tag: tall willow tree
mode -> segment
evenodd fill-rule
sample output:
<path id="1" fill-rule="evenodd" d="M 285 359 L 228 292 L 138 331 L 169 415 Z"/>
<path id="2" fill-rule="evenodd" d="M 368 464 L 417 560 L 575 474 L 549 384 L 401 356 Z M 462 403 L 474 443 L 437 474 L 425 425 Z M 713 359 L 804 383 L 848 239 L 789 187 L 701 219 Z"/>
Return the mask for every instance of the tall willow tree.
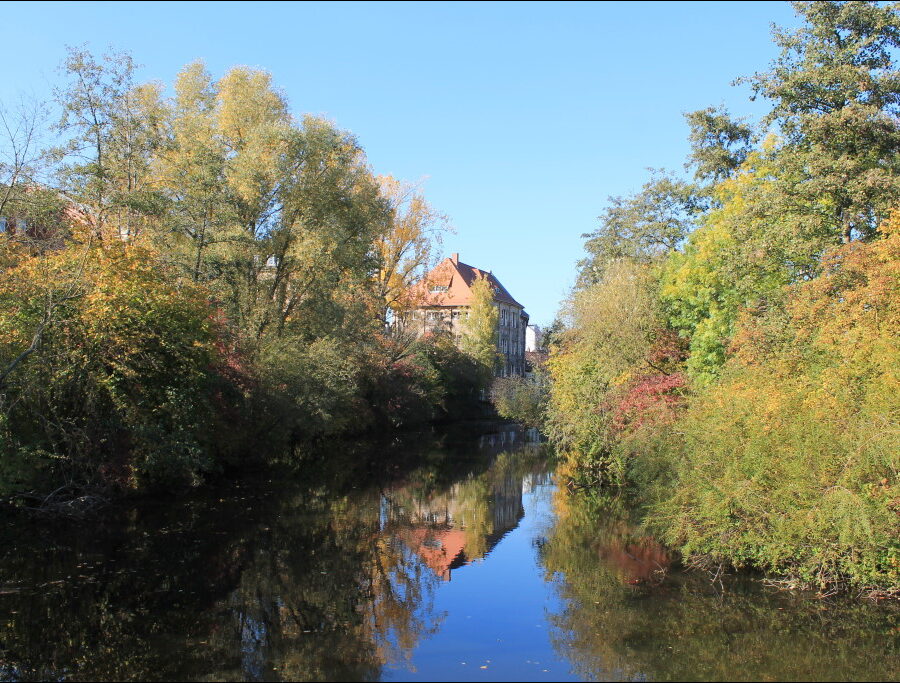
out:
<path id="1" fill-rule="evenodd" d="M 293 334 L 308 340 L 361 324 L 350 318 L 372 316 L 369 280 L 375 270 L 375 241 L 390 225 L 390 202 L 382 196 L 356 139 L 326 121 L 310 116 L 297 123 L 288 113 L 286 101 L 266 73 L 242 67 L 233 69 L 216 83 L 199 62 L 186 67 L 176 80 L 176 97 L 169 107 L 168 136 L 155 161 L 157 180 L 169 203 L 166 219 L 155 237 L 192 279 L 206 282 L 215 292 L 249 348 L 258 348 L 268 339 Z"/>
<path id="2" fill-rule="evenodd" d="M 215 246 L 236 241 L 240 235 L 231 189 L 226 181 L 227 151 L 224 140 L 218 135 L 217 114 L 218 105 L 217 90 L 211 76 L 200 62 L 194 62 L 179 73 L 175 83 L 175 96 L 168 113 L 167 137 L 155 159 L 156 178 L 168 201 L 165 229 L 156 232 L 155 238 L 174 260 L 184 267 L 194 281 L 212 281 L 220 274 L 222 259 L 211 251 Z"/>

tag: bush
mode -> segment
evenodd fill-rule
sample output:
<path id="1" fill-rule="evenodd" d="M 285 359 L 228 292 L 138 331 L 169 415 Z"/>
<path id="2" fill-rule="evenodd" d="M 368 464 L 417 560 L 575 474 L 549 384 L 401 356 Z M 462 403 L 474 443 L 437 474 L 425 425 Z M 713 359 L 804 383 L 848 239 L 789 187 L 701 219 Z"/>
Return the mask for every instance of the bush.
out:
<path id="1" fill-rule="evenodd" d="M 543 422 L 544 412 L 548 395 L 548 386 L 543 376 L 539 375 L 533 378 L 511 377 L 495 379 L 492 385 L 490 395 L 495 409 L 501 417 L 518 422 L 529 427 L 541 428 Z"/>
<path id="2" fill-rule="evenodd" d="M 480 393 L 484 376 L 484 366 L 470 355 L 458 349 L 449 336 L 437 334 L 419 339 L 411 349 L 410 360 L 423 374 L 430 386 L 429 395 L 435 403 L 435 416 L 439 418 L 454 418 L 479 417 L 482 413 L 479 405 Z"/>
<path id="3" fill-rule="evenodd" d="M 215 389 L 223 380 L 218 342 L 221 332 L 201 287 L 179 286 L 151 252 L 120 245 L 104 249 L 67 249 L 40 254 L 20 254 L 0 284 L 0 358 L 10 371 L 5 381 L 4 467 L 10 467 L 24 473 L 23 462 L 29 462 L 33 470 L 52 471 L 56 480 L 129 488 L 194 482 L 200 473 L 216 468 L 214 442 L 220 426 L 210 401 Z M 33 352 L 15 366 L 15 358 L 36 339 Z M 28 476 L 18 476 L 18 483 L 27 482 Z"/>
<path id="4" fill-rule="evenodd" d="M 674 494 L 658 506 L 654 522 L 668 540 L 696 560 L 764 568 L 797 585 L 900 591 L 900 372 L 900 234 L 895 223 L 887 228 L 886 238 L 869 244 L 854 243 L 833 251 L 824 261 L 824 275 L 788 290 L 785 305 L 745 312 L 738 325 L 732 359 L 726 364 L 721 381 L 698 395 L 676 429 L 685 435 L 682 457 L 674 456 L 678 475 Z"/>

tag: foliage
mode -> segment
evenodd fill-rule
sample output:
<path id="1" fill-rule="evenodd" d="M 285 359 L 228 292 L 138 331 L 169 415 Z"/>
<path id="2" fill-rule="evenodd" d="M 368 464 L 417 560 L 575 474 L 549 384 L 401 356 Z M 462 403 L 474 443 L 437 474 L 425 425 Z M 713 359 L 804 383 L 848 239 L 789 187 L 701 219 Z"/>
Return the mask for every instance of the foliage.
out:
<path id="1" fill-rule="evenodd" d="M 770 69 L 747 80 L 773 107 L 759 126 L 732 119 L 722 107 L 687 114 L 692 150 L 689 161 L 700 187 L 674 178 L 650 181 L 635 198 L 612 200 L 599 229 L 588 237 L 578 286 L 569 304 L 568 327 L 553 343 L 548 431 L 568 455 L 574 478 L 589 484 L 631 484 L 633 497 L 656 510 L 651 518 L 656 531 L 697 565 L 757 566 L 796 585 L 890 592 L 898 591 L 897 458 L 898 408 L 897 219 L 888 217 L 900 200 L 900 132 L 900 80 L 894 59 L 900 42 L 899 5 L 869 2 L 794 3 L 803 23 L 797 31 L 774 30 L 781 53 Z M 624 272 L 644 272 L 645 284 L 639 288 Z"/>
<path id="2" fill-rule="evenodd" d="M 693 227 L 695 216 L 702 211 L 703 202 L 695 187 L 660 171 L 633 198 L 609 197 L 609 206 L 600 218 L 600 227 L 592 233 L 583 235 L 588 257 L 579 263 L 579 284 L 585 287 L 602 279 L 606 268 L 618 259 L 649 263 L 678 247 Z"/>
<path id="3" fill-rule="evenodd" d="M 900 79 L 897 75 L 895 56 L 900 43 L 900 21 L 896 4 L 827 1 L 793 3 L 804 24 L 796 31 L 775 30 L 774 38 L 782 53 L 769 70 L 748 79 L 757 95 L 767 98 L 773 105 L 766 121 L 778 124 L 784 143 L 778 161 L 773 209 L 779 213 L 793 214 L 807 234 L 815 232 L 844 240 L 874 237 L 878 224 L 900 200 L 900 181 L 897 174 L 900 155 L 900 133 L 895 122 L 900 111 Z M 793 211 L 796 206 L 817 206 L 815 211 Z"/>
<path id="4" fill-rule="evenodd" d="M 486 388 L 495 373 L 500 361 L 497 343 L 499 331 L 499 311 L 494 302 L 494 291 L 488 278 L 480 278 L 471 285 L 472 300 L 463 327 L 460 348 L 475 360 L 481 370 L 481 387 Z"/>
<path id="5" fill-rule="evenodd" d="M 693 167 L 697 181 L 720 182 L 728 177 L 743 164 L 751 150 L 751 144 L 753 129 L 743 121 L 732 119 L 723 107 L 709 107 L 684 115 L 690 127 L 689 141 L 691 145 L 688 167 Z"/>
<path id="6" fill-rule="evenodd" d="M 429 387 L 428 394 L 436 417 L 447 418 L 478 417 L 480 413 L 477 405 L 484 379 L 484 367 L 469 354 L 459 349 L 448 334 L 434 334 L 420 339 L 413 344 L 410 350 L 410 362 L 419 368 Z"/>
<path id="7" fill-rule="evenodd" d="M 3 489 L 138 487 L 199 482 L 203 474 L 246 461 L 279 458 L 292 440 L 421 423 L 443 411 L 450 395 L 461 399 L 468 389 L 440 386 L 466 374 L 440 371 L 411 359 L 409 347 L 385 337 L 386 308 L 429 261 L 436 238 L 446 223 L 418 190 L 399 181 L 374 177 L 357 138 L 320 117 L 292 117 L 287 99 L 266 71 L 236 66 L 215 80 L 200 61 L 189 65 L 177 76 L 171 98 L 162 83 L 137 84 L 131 55 L 113 52 L 100 58 L 79 47 L 69 50 L 55 94 L 61 117 L 53 132 L 61 141 L 46 172 L 58 188 L 42 188 L 29 181 L 42 156 L 32 151 L 39 116 L 23 119 L 25 134 L 10 140 L 13 164 L 4 164 L 0 201 L 11 220 L 0 260 L 3 269 L 0 356 Z"/>
<path id="8" fill-rule="evenodd" d="M 24 358 L 5 376 L 5 464 L 27 460 L 31 468 L 53 471 L 65 481 L 83 485 L 92 481 L 126 487 L 191 480 L 212 467 L 213 435 L 218 423 L 209 401 L 220 377 L 219 328 L 210 313 L 203 289 L 172 285 L 171 274 L 157 266 L 147 253 L 135 247 L 100 248 L 89 246 L 21 257 L 5 274 L 0 289 L 0 354 L 5 365 L 20 357 L 23 349 L 34 348 L 34 356 Z"/>
<path id="9" fill-rule="evenodd" d="M 900 320 L 900 221 L 886 225 L 886 237 L 870 244 L 850 244 L 827 255 L 822 277 L 790 289 L 783 311 L 746 311 L 739 327 L 734 356 L 728 363 L 722 382 L 699 395 L 679 428 L 685 431 L 684 457 L 680 464 L 676 492 L 660 508 L 659 519 L 668 540 L 693 555 L 709 557 L 711 561 L 763 567 L 798 582 L 823 588 L 839 585 L 900 591 L 900 552 L 897 513 L 900 502 L 900 441 L 896 427 L 900 412 L 898 371 Z"/>
<path id="10" fill-rule="evenodd" d="M 549 387 L 547 380 L 542 373 L 530 378 L 515 376 L 495 379 L 491 387 L 490 397 L 495 409 L 501 417 L 532 427 L 539 427 L 543 424 L 545 407 L 548 399 Z"/>
<path id="11" fill-rule="evenodd" d="M 547 414 L 547 433 L 557 446 L 582 462 L 598 481 L 623 483 L 625 463 L 613 449 L 614 442 L 607 405 L 611 396 L 618 388 L 651 369 L 646 362 L 647 351 L 660 331 L 655 301 L 655 280 L 649 266 L 619 260 L 609 266 L 600 282 L 575 293 L 569 310 L 570 326 L 552 350 L 548 366 L 552 379 Z"/>
<path id="12" fill-rule="evenodd" d="M 380 297 L 383 301 L 383 318 L 386 323 L 389 310 L 395 315 L 402 314 L 403 296 L 416 281 L 422 279 L 434 262 L 434 251 L 440 244 L 441 233 L 447 229 L 448 218 L 437 212 L 426 200 L 418 188 L 389 176 L 379 178 L 383 196 L 389 201 L 392 213 L 391 219 L 383 232 L 375 239 L 379 269 L 377 279 Z"/>

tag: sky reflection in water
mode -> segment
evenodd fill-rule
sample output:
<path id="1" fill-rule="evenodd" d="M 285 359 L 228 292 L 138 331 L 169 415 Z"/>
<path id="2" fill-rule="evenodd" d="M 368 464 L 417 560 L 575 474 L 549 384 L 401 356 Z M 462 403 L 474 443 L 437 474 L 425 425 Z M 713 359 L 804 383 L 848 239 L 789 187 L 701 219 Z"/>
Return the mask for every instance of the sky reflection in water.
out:
<path id="1" fill-rule="evenodd" d="M 819 602 L 776 593 L 751 580 L 732 581 L 722 596 L 702 577 L 674 571 L 665 550 L 631 526 L 621 500 L 570 496 L 554 487 L 547 454 L 517 430 L 506 428 L 477 438 L 466 435 L 413 436 L 388 443 L 343 444 L 310 454 L 300 473 L 248 481 L 197 496 L 119 508 L 103 521 L 91 525 L 7 523 L 0 558 L 0 679 L 448 680 L 715 679 L 897 679 L 898 665 L 897 609 L 858 601 Z"/>

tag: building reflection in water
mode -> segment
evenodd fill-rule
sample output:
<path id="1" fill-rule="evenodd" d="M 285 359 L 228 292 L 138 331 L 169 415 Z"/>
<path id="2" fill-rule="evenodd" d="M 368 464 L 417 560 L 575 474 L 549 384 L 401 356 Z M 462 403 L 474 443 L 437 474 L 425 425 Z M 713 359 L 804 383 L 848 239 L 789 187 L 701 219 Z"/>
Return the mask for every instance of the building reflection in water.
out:
<path id="1" fill-rule="evenodd" d="M 441 604 L 459 612 L 471 608 L 467 599 L 443 604 L 433 598 L 458 567 L 487 557 L 507 533 L 523 521 L 523 495 L 549 481 L 547 459 L 523 431 L 505 428 L 478 440 L 411 437 L 393 442 L 331 445 L 320 455 L 308 454 L 298 475 L 245 482 L 156 505 L 127 507 L 96 524 L 8 524 L 0 528 L 0 680 L 374 680 L 423 663 L 415 658 L 423 641 L 452 631 Z M 708 679 L 802 680 L 895 679 L 897 668 L 896 610 L 861 601 L 827 604 L 763 591 L 758 582 L 732 585 L 724 596 L 702 575 L 686 575 L 671 567 L 667 552 L 632 523 L 623 497 L 569 494 L 561 487 L 545 503 L 553 518 L 535 541 L 537 568 L 521 561 L 522 555 L 495 553 L 491 560 L 505 577 L 539 571 L 543 582 L 528 595 L 511 590 L 499 611 L 517 616 L 529 599 L 548 606 L 549 642 L 573 674 L 587 680 Z M 547 646 L 544 630 L 528 630 L 514 645 L 530 652 Z M 517 672 L 492 667 L 493 676 L 514 680 Z M 537 514 L 533 499 L 525 499 L 528 516 Z M 492 572 L 453 577 L 477 581 Z"/>
<path id="2" fill-rule="evenodd" d="M 524 515 L 522 497 L 539 484 L 549 482 L 550 475 L 545 471 L 521 471 L 522 458 L 513 458 L 508 451 L 515 450 L 536 452 L 541 438 L 536 430 L 509 427 L 497 432 L 483 435 L 478 439 L 478 449 L 483 456 L 493 456 L 494 460 L 489 468 L 479 474 L 471 473 L 445 487 L 423 487 L 414 483 L 394 487 L 385 493 L 385 531 L 397 537 L 437 576 L 446 581 L 451 580 L 453 570 L 475 561 L 483 560 L 508 532 L 516 528 Z"/>

